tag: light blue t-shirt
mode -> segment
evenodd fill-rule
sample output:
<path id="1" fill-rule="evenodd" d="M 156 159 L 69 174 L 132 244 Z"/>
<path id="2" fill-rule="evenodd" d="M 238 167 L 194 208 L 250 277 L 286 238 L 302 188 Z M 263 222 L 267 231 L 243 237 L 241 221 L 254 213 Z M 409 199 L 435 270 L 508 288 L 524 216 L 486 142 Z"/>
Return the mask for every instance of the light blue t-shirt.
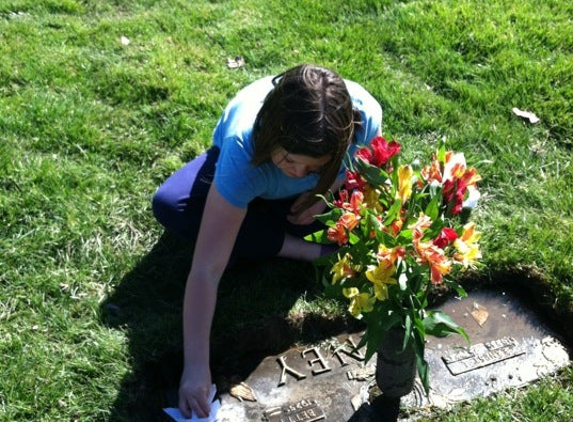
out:
<path id="1" fill-rule="evenodd" d="M 220 148 L 221 152 L 216 165 L 215 183 L 222 196 L 232 204 L 240 208 L 246 208 L 251 201 L 258 197 L 266 199 L 284 199 L 296 196 L 315 187 L 318 180 L 318 174 L 311 174 L 302 178 L 287 177 L 279 168 L 270 161 L 257 166 L 251 164 L 254 148 L 252 132 L 257 114 L 267 94 L 273 87 L 272 81 L 273 77 L 269 76 L 252 83 L 241 90 L 229 103 L 215 128 L 213 136 L 214 145 Z M 355 138 L 348 151 L 348 156 L 352 157 L 359 146 L 367 144 L 376 135 L 382 124 L 382 110 L 378 102 L 360 85 L 351 81 L 345 81 L 355 109 L 359 111 L 362 117 L 362 128 L 355 132 Z M 342 175 L 348 163 L 343 163 L 341 170 Z"/>

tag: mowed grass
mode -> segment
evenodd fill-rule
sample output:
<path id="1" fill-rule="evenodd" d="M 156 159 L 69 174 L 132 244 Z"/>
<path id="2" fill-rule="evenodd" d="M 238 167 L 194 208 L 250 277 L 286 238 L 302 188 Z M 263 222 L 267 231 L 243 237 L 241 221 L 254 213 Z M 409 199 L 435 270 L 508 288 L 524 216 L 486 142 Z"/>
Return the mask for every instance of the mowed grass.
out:
<path id="1" fill-rule="evenodd" d="M 573 318 L 573 168 L 570 161 L 573 144 L 573 4 L 564 0 L 484 1 L 296 0 L 170 0 L 3 0 L 0 7 L 0 421 L 52 421 L 157 420 L 163 397 L 156 385 L 177 385 L 177 372 L 163 362 L 176 359 L 181 347 L 181 299 L 192 247 L 165 235 L 151 215 L 150 200 L 155 188 L 176 169 L 209 146 L 212 131 L 226 102 L 246 83 L 304 62 L 323 64 L 364 85 L 384 106 L 384 134 L 401 142 L 408 157 L 425 159 L 441 139 L 460 152 L 483 174 L 481 203 L 473 216 L 482 231 L 483 267 L 471 277 L 482 282 L 516 282 L 565 328 Z M 268 320 L 323 321 L 343 318 L 344 308 L 321 297 L 311 266 L 282 260 L 240 266 L 224 275 L 213 335 L 215 351 L 230 350 L 240 333 L 266 326 Z M 571 368 L 522 390 L 514 390 L 439 414 L 433 421 L 569 421 L 573 405 L 573 372 Z M 288 341 L 321 336 L 321 330 L 308 323 Z M 512 107 L 534 112 L 541 120 L 536 125 L 513 114 Z M 241 55 L 246 66 L 229 70 L 226 59 Z"/>

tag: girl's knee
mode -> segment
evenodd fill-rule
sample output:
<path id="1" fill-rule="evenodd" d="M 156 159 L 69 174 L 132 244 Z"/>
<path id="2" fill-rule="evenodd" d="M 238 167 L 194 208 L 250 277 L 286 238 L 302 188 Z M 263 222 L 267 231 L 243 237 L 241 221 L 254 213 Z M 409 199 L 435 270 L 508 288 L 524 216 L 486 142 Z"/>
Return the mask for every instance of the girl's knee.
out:
<path id="1" fill-rule="evenodd" d="M 166 229 L 179 237 L 188 241 L 192 241 L 196 238 L 201 219 L 202 209 L 201 204 L 189 203 L 178 198 L 167 189 L 163 189 L 160 187 L 153 196 L 152 201 L 152 211 L 157 221 Z"/>
<path id="2" fill-rule="evenodd" d="M 163 226 L 168 227 L 170 221 L 174 218 L 176 211 L 176 206 L 175 201 L 171 197 L 168 192 L 160 187 L 155 193 L 152 199 L 152 210 L 155 217 L 157 221 L 161 223 Z"/>

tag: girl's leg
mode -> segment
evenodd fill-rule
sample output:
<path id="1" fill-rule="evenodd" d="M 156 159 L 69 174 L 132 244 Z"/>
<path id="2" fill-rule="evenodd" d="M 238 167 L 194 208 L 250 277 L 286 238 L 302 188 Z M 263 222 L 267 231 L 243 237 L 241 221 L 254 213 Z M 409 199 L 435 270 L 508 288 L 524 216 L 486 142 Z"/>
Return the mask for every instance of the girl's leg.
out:
<path id="1" fill-rule="evenodd" d="M 254 259 L 278 256 L 306 260 L 311 260 L 321 255 L 321 245 L 305 241 L 302 237 L 325 228 L 323 224 L 317 221 L 312 224 L 303 226 L 289 223 L 286 218 L 294 200 L 265 200 L 259 199 L 250 204 L 244 223 L 239 233 L 234 252 L 238 256 L 242 256 Z"/>
<path id="2" fill-rule="evenodd" d="M 303 239 L 299 238 L 287 233 L 285 235 L 282 247 L 277 256 L 307 261 L 311 261 L 317 258 L 321 255 L 322 249 L 321 245 L 319 244 L 308 242 Z"/>
<path id="3" fill-rule="evenodd" d="M 153 197 L 152 206 L 155 217 L 165 228 L 186 240 L 194 242 L 197 236 L 207 195 L 214 176 L 216 162 L 220 151 L 216 146 L 192 160 L 166 180 L 158 189 Z"/>

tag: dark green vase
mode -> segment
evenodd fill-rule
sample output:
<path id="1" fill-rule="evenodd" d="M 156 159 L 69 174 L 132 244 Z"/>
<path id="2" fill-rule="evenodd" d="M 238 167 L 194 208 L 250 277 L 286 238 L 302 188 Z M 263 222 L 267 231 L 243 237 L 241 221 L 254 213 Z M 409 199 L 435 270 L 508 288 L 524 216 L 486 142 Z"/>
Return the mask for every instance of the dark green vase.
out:
<path id="1" fill-rule="evenodd" d="M 379 347 L 377 353 L 376 380 L 378 386 L 380 390 L 385 396 L 396 398 L 404 396 L 408 394 L 413 390 L 416 373 L 416 358 L 413 344 L 410 342 L 406 349 L 402 350 L 405 329 L 393 327 L 389 331 Z"/>

